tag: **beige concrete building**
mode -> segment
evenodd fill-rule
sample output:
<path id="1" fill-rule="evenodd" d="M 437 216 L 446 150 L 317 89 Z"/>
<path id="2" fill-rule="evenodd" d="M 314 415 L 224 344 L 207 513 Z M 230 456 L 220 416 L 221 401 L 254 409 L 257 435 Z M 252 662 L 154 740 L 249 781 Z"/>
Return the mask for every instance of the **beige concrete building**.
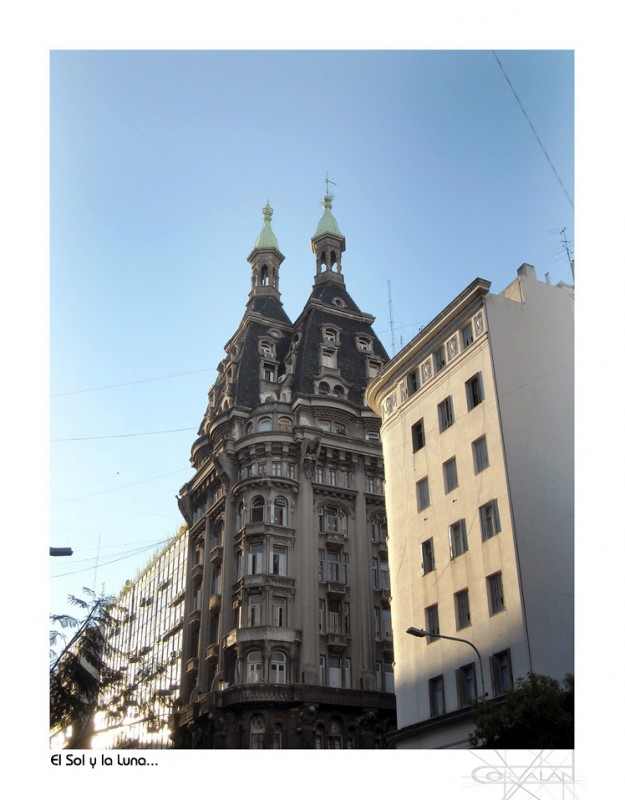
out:
<path id="1" fill-rule="evenodd" d="M 381 430 L 385 466 L 398 724 L 393 740 L 397 747 L 442 748 L 467 747 L 471 724 L 468 706 L 484 690 L 490 699 L 502 694 L 530 671 L 560 679 L 573 668 L 573 286 L 539 283 L 533 267 L 523 264 L 513 282 L 499 295 L 491 294 L 489 282 L 477 278 L 383 368 L 367 389 L 367 401 L 383 418 Z M 469 641 L 481 656 L 465 643 L 432 637 L 415 638 L 405 632 L 410 627 Z"/>

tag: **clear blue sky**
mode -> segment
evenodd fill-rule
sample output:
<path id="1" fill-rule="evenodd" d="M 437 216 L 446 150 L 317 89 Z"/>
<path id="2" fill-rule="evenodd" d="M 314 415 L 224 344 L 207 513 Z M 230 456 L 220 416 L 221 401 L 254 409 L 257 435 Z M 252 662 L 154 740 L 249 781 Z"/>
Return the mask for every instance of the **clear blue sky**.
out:
<path id="1" fill-rule="evenodd" d="M 285 258 L 280 272 L 284 309 L 295 320 L 310 292 L 315 270 L 309 241 L 320 217 L 326 174 L 336 185 L 333 212 L 348 242 L 343 264 L 347 288 L 362 310 L 375 314 L 377 334 L 392 352 L 391 307 L 396 351 L 477 276 L 490 280 L 496 293 L 512 281 L 523 261 L 535 265 L 540 280 L 571 282 L 571 271 L 559 232 L 564 228 L 574 250 L 573 99 L 573 55 L 571 51 L 496 51 L 509 83 L 491 50 L 473 51 L 55 51 L 51 57 L 50 489 L 52 546 L 72 546 L 73 558 L 51 560 L 51 609 L 64 610 L 64 598 L 85 585 L 114 594 L 182 523 L 174 495 L 192 474 L 188 458 L 224 346 L 243 315 L 251 278 L 247 257 L 262 226 L 261 210 L 267 199 L 275 210 L 272 225 Z"/>

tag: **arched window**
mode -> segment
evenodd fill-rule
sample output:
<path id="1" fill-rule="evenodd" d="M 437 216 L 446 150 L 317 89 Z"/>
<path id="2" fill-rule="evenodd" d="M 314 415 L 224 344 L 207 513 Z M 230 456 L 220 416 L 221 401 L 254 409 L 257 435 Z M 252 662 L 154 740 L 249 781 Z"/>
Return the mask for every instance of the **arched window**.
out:
<path id="1" fill-rule="evenodd" d="M 269 271 L 267 265 L 262 265 L 261 270 L 261 285 L 266 286 L 270 285 L 269 284 Z"/>
<path id="2" fill-rule="evenodd" d="M 264 522 L 264 514 L 265 502 L 264 498 L 260 496 L 255 496 L 252 501 L 250 522 Z"/>
<path id="3" fill-rule="evenodd" d="M 275 358 L 275 351 L 273 342 L 266 340 L 259 340 L 259 349 L 262 355 L 268 358 Z"/>
<path id="4" fill-rule="evenodd" d="M 251 421 L 247 423 L 245 429 L 246 435 L 248 435 L 252 433 L 253 431 L 253 424 Z"/>
<path id="5" fill-rule="evenodd" d="M 261 651 L 255 650 L 248 654 L 246 662 L 246 683 L 251 684 L 261 683 L 263 676 L 263 657 Z"/>
<path id="6" fill-rule="evenodd" d="M 238 505 L 237 509 L 236 524 L 237 530 L 240 530 L 243 526 L 245 522 L 245 504 L 242 500 Z"/>
<path id="7" fill-rule="evenodd" d="M 270 665 L 270 683 L 275 684 L 286 684 L 286 655 L 279 651 L 277 651 L 272 653 Z"/>
<path id="8" fill-rule="evenodd" d="M 273 430 L 273 425 L 271 417 L 262 417 L 259 421 L 258 428 L 259 432 L 268 432 Z"/>
<path id="9" fill-rule="evenodd" d="M 265 723 L 262 715 L 253 715 L 250 721 L 250 749 L 264 749 L 265 731 Z"/>
<path id="10" fill-rule="evenodd" d="M 325 533 L 334 533 L 343 535 L 347 535 L 347 518 L 345 512 L 340 508 L 333 506 L 325 506 L 319 511 L 320 528 L 320 532 Z"/>
<path id="11" fill-rule="evenodd" d="M 275 749 L 282 749 L 282 726 L 280 723 L 276 723 L 274 727 L 273 735 L 272 748 Z"/>
<path id="12" fill-rule="evenodd" d="M 341 385 L 337 384 L 338 385 L 335 385 L 333 390 L 333 394 L 338 397 L 343 397 L 345 393 L 344 389 Z"/>
<path id="13" fill-rule="evenodd" d="M 321 382 L 319 385 L 318 390 L 319 394 L 324 395 L 326 395 L 330 393 L 330 389 L 329 384 L 325 382 Z"/>
<path id="14" fill-rule="evenodd" d="M 280 526 L 286 526 L 288 523 L 288 504 L 286 499 L 282 496 L 279 496 L 274 499 L 272 514 L 272 524 Z"/>
<path id="15" fill-rule="evenodd" d="M 327 342 L 336 343 L 338 340 L 338 332 L 335 328 L 325 327 L 323 332 L 324 338 Z"/>
<path id="16" fill-rule="evenodd" d="M 287 417 L 280 417 L 278 420 L 278 431 L 287 432 L 292 432 L 292 420 Z"/>
<path id="17" fill-rule="evenodd" d="M 338 719 L 335 718 L 330 720 L 329 726 L 328 745 L 328 749 L 342 749 L 342 722 Z"/>

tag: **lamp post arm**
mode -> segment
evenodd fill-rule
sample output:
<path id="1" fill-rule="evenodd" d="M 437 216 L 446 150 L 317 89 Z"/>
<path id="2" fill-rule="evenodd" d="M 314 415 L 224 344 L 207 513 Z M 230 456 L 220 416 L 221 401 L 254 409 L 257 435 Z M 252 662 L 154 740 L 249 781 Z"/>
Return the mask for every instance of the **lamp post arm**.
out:
<path id="1" fill-rule="evenodd" d="M 482 692 L 482 696 L 485 697 L 486 696 L 484 683 L 484 677 L 482 661 L 480 653 L 476 646 L 468 640 L 457 637 L 453 637 L 445 635 L 439 634 L 427 634 L 436 638 L 448 639 L 449 640 L 462 642 L 467 644 L 472 647 L 475 652 L 477 656 L 480 670 L 480 675 Z"/>

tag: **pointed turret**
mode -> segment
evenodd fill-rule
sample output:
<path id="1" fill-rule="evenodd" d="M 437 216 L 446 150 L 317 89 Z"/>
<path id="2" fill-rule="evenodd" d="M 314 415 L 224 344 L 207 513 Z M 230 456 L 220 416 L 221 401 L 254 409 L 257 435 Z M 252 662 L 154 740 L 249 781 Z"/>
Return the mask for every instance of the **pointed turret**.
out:
<path id="1" fill-rule="evenodd" d="M 247 260 L 252 266 L 252 288 L 249 296 L 248 307 L 252 304 L 255 298 L 274 298 L 281 306 L 279 287 L 279 268 L 285 256 L 280 252 L 277 239 L 271 227 L 271 222 L 273 211 L 268 202 L 263 209 L 263 227 Z"/>
<path id="2" fill-rule="evenodd" d="M 315 284 L 327 281 L 343 283 L 341 260 L 341 254 L 346 250 L 346 241 L 331 210 L 334 196 L 327 191 L 322 202 L 324 213 L 320 220 L 315 233 L 311 240 L 312 249 L 316 256 L 316 271 Z"/>

